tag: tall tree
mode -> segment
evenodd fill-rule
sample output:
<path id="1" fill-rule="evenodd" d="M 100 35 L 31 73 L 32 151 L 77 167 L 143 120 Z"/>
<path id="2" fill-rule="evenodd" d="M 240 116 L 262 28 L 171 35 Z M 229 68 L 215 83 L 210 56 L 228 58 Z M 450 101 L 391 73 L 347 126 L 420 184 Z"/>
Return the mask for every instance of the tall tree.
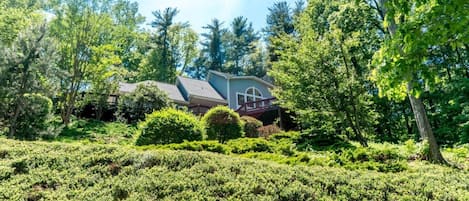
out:
<path id="1" fill-rule="evenodd" d="M 53 6 L 52 11 L 56 17 L 52 22 L 52 35 L 60 41 L 59 47 L 60 57 L 59 66 L 67 72 L 65 77 L 61 83 L 61 98 L 60 102 L 61 110 L 61 115 L 63 123 L 68 124 L 71 116 L 75 108 L 79 92 L 87 88 L 90 84 L 87 79 L 92 71 L 92 59 L 95 53 L 93 49 L 103 45 L 111 44 L 113 40 L 111 33 L 114 27 L 113 21 L 108 12 L 112 2 L 107 0 L 95 1 L 88 0 L 86 1 L 65 0 Z"/>
<path id="2" fill-rule="evenodd" d="M 179 73 L 180 74 L 184 73 L 187 69 L 187 67 L 193 63 L 199 52 L 197 47 L 198 39 L 198 34 L 192 29 L 188 23 L 178 23 L 171 27 L 170 31 L 171 39 L 170 47 L 172 54 L 172 61 Z"/>
<path id="3" fill-rule="evenodd" d="M 410 101 L 420 135 L 422 139 L 428 141 L 429 147 L 428 159 L 436 163 L 446 163 L 438 147 L 424 104 L 421 99 L 420 95 L 437 84 L 439 79 L 437 69 L 427 57 L 434 49 L 448 44 L 458 48 L 464 47 L 469 41 L 467 30 L 468 19 L 467 2 L 462 0 L 449 1 L 423 0 L 402 1 L 394 0 L 380 0 L 375 2 L 380 13 L 384 20 L 384 24 L 388 34 L 383 45 L 374 57 L 373 65 L 374 69 L 373 78 L 380 90 L 381 95 L 403 100 L 406 95 Z"/>
<path id="4" fill-rule="evenodd" d="M 375 122 L 376 115 L 371 106 L 371 98 L 366 87 L 367 65 L 379 44 L 379 40 L 376 35 L 376 29 L 373 25 L 375 20 L 371 10 L 366 4 L 350 2 L 346 0 L 330 2 L 315 0 L 310 0 L 306 9 L 299 19 L 296 36 L 290 35 L 283 35 L 277 42 L 286 50 L 280 51 L 279 61 L 274 63 L 273 68 L 270 72 L 279 87 L 273 91 L 280 103 L 287 108 L 298 112 L 301 124 L 303 128 L 315 134 L 324 135 L 339 135 L 346 134 L 352 139 L 358 140 L 363 146 L 367 146 L 366 133 L 371 133 Z"/>
<path id="5" fill-rule="evenodd" d="M 163 10 L 154 11 L 153 14 L 155 18 L 152 22 L 151 26 L 156 29 L 156 34 L 154 37 L 154 42 L 156 46 L 154 50 L 153 56 L 154 56 L 151 62 L 153 62 L 153 68 L 157 68 L 152 70 L 153 74 L 150 76 L 154 76 L 153 79 L 161 81 L 170 81 L 174 79 L 176 74 L 176 68 L 172 61 L 171 44 L 170 29 L 174 22 L 173 21 L 175 17 L 179 11 L 175 8 L 170 8 L 170 7 Z"/>
<path id="6" fill-rule="evenodd" d="M 226 67 L 227 72 L 236 75 L 240 75 L 244 73 L 243 67 L 245 66 L 250 54 L 252 54 L 255 50 L 255 43 L 258 39 L 257 33 L 255 33 L 252 27 L 252 23 L 248 23 L 247 18 L 241 16 L 235 18 L 231 24 L 231 28 L 227 35 L 227 48 L 226 52 L 227 56 Z"/>
<path id="7" fill-rule="evenodd" d="M 179 73 L 186 71 L 187 66 L 191 64 L 199 52 L 197 48 L 198 35 L 190 27 L 189 23 L 175 23 L 173 18 L 177 15 L 178 10 L 174 8 L 166 8 L 165 10 L 152 12 L 156 18 L 152 23 L 152 27 L 156 28 L 156 33 L 152 36 L 153 40 L 151 43 L 152 46 L 140 68 L 139 80 L 155 80 L 167 82 L 174 82 L 179 70 Z"/>
<path id="8" fill-rule="evenodd" d="M 294 19 L 293 15 L 292 10 L 286 1 L 281 1 L 279 2 L 275 2 L 272 7 L 268 8 L 269 12 L 266 19 L 267 25 L 263 30 L 266 38 L 267 43 L 267 47 L 269 55 L 269 66 L 274 62 L 278 61 L 279 54 L 275 52 L 282 49 L 281 44 L 276 43 L 277 39 L 283 35 L 288 35 L 294 33 Z"/>
<path id="9" fill-rule="evenodd" d="M 34 103 L 28 102 L 28 94 L 35 93 L 41 93 L 50 96 L 55 90 L 54 83 L 58 81 L 55 77 L 58 73 L 55 63 L 57 56 L 55 52 L 55 42 L 48 37 L 46 33 L 46 25 L 40 26 L 33 26 L 19 33 L 17 38 L 13 40 L 11 45 L 2 45 L 0 53 L 0 99 L 2 103 L 0 110 L 1 115 L 0 120 L 5 122 L 9 129 L 8 138 L 16 137 L 18 129 L 27 130 L 27 128 L 20 128 L 21 125 L 25 127 L 25 124 L 20 124 L 20 119 L 24 114 L 31 113 L 36 114 L 37 111 L 30 111 L 29 105 Z M 41 110 L 44 108 L 33 108 L 33 110 Z"/>
<path id="10" fill-rule="evenodd" d="M 226 51 L 224 47 L 224 38 L 227 31 L 225 28 L 222 28 L 223 23 L 217 19 L 213 19 L 211 24 L 209 24 L 204 27 L 203 28 L 209 32 L 201 34 L 204 39 L 201 43 L 203 47 L 202 51 L 206 58 L 208 70 L 224 71 L 225 55 Z"/>

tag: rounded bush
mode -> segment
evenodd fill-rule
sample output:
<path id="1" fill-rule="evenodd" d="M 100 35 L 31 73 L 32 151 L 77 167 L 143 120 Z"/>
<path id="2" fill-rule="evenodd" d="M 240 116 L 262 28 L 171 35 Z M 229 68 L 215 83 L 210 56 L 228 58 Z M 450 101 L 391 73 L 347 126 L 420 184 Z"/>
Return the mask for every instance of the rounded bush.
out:
<path id="1" fill-rule="evenodd" d="M 217 140 L 222 143 L 230 139 L 234 139 L 242 137 L 244 134 L 241 120 L 238 113 L 229 108 L 225 106 L 218 106 L 211 109 L 203 116 L 202 120 L 204 123 L 208 137 L 208 139 L 213 140 Z"/>
<path id="2" fill-rule="evenodd" d="M 37 138 L 41 136 L 48 127 L 48 120 L 50 119 L 53 105 L 51 99 L 45 96 L 38 94 L 33 93 L 31 94 L 24 94 L 23 99 L 23 110 L 19 114 L 17 121 L 17 128 L 15 137 L 19 139 L 27 139 L 32 140 Z"/>
<path id="3" fill-rule="evenodd" d="M 146 120 L 140 123 L 135 145 L 163 144 L 176 143 L 180 143 L 184 141 L 193 141 L 202 140 L 203 136 L 203 128 L 201 124 L 193 114 L 171 108 L 156 111 L 146 116 Z"/>
<path id="4" fill-rule="evenodd" d="M 243 123 L 243 126 L 245 134 L 246 137 L 250 137 L 254 138 L 259 137 L 259 133 L 258 129 L 263 126 L 263 123 L 255 118 L 248 116 L 242 116 L 241 119 Z"/>

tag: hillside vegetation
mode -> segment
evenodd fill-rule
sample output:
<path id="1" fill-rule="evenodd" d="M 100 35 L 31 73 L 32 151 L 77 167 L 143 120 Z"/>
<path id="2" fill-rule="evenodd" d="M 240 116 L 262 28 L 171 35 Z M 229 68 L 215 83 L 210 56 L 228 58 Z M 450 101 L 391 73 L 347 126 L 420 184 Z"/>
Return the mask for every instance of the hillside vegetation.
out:
<path id="1" fill-rule="evenodd" d="M 375 171 L 361 170 L 350 171 L 342 168 L 314 166 L 290 166 L 271 162 L 240 158 L 235 155 L 229 156 L 205 152 L 158 150 L 139 151 L 129 147 L 121 147 L 109 145 L 93 145 L 41 142 L 28 142 L 0 139 L 0 200 L 173 200 L 365 200 L 469 200 L 469 172 L 447 167 L 415 161 L 410 163 L 411 169 L 397 173 L 380 173 Z"/>

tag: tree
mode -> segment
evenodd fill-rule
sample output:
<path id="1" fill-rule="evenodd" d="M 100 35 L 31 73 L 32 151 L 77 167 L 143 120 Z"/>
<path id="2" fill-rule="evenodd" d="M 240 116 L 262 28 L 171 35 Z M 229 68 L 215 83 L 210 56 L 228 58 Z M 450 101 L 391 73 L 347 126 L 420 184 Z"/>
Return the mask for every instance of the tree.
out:
<path id="1" fill-rule="evenodd" d="M 90 72 L 86 79 L 90 85 L 88 93 L 85 97 L 85 102 L 90 103 L 94 106 L 95 110 L 96 119 L 100 120 L 102 118 L 104 111 L 108 106 L 108 100 L 111 94 L 115 93 L 117 90 L 119 82 L 122 78 L 124 73 L 124 69 L 120 68 L 121 60 L 118 56 L 114 54 L 116 51 L 115 46 L 111 45 L 101 45 L 103 46 L 93 47 L 92 51 L 94 52 L 90 62 Z"/>
<path id="2" fill-rule="evenodd" d="M 201 43 L 203 47 L 202 51 L 206 59 L 207 64 L 206 65 L 208 70 L 224 71 L 225 55 L 226 51 L 224 47 L 224 38 L 227 31 L 226 29 L 222 28 L 223 23 L 217 19 L 213 19 L 211 24 L 209 24 L 202 28 L 209 30 L 201 35 L 206 39 Z"/>
<path id="3" fill-rule="evenodd" d="M 154 80 L 163 81 L 170 81 L 175 79 L 176 72 L 176 68 L 172 60 L 171 44 L 170 29 L 173 24 L 174 17 L 180 12 L 175 8 L 167 8 L 162 11 L 160 10 L 152 12 L 155 17 L 156 18 L 152 21 L 151 26 L 156 29 L 156 36 L 154 36 L 154 42 L 157 48 L 153 49 L 151 62 L 153 62 L 152 67 L 152 75 Z"/>
<path id="4" fill-rule="evenodd" d="M 341 135 L 345 134 L 351 138 L 359 141 L 363 146 L 367 146 L 367 140 L 365 134 L 372 133 L 376 115 L 372 108 L 371 97 L 368 93 L 366 80 L 367 76 L 367 65 L 374 51 L 379 46 L 379 40 L 376 35 L 376 29 L 373 25 L 375 20 L 370 7 L 365 4 L 346 1 L 328 2 L 311 0 L 303 14 L 299 18 L 297 26 L 297 35 L 284 35 L 275 42 L 279 43 L 284 50 L 279 52 L 279 61 L 274 63 L 273 68 L 269 73 L 275 80 L 278 88 L 274 90 L 274 94 L 279 100 L 280 104 L 292 111 L 296 111 L 299 116 L 299 122 L 303 128 L 311 133 L 319 135 Z"/>
<path id="5" fill-rule="evenodd" d="M 380 0 L 374 2 L 384 20 L 384 25 L 388 34 L 383 45 L 374 56 L 373 65 L 374 69 L 372 78 L 377 83 L 381 95 L 402 100 L 407 96 L 409 98 L 421 138 L 429 143 L 428 159 L 436 163 L 446 163 L 441 154 L 428 117 L 425 106 L 420 97 L 422 93 L 435 87 L 439 79 L 437 69 L 427 57 L 435 48 L 447 45 L 458 48 L 464 47 L 469 41 L 469 37 L 466 33 L 466 26 L 469 22 L 467 8 L 467 4 L 464 0 L 448 1 L 440 1 L 432 0 L 424 1 L 416 0 L 410 1 Z"/>
<path id="6" fill-rule="evenodd" d="M 171 48 L 172 56 L 174 64 L 181 74 L 185 72 L 189 66 L 193 63 L 199 52 L 197 47 L 198 37 L 197 33 L 192 29 L 188 23 L 177 23 L 170 29 L 171 39 L 172 37 L 171 44 Z"/>
<path id="7" fill-rule="evenodd" d="M 263 45 L 260 41 L 256 41 L 253 45 L 254 46 L 254 50 L 248 55 L 247 56 L 247 61 L 243 64 L 245 65 L 244 70 L 244 74 L 252 76 L 261 77 L 261 78 L 265 76 L 267 71 L 267 62 L 268 56 L 266 51 Z"/>
<path id="8" fill-rule="evenodd" d="M 55 16 L 51 23 L 51 31 L 53 36 L 59 41 L 60 58 L 59 65 L 66 73 L 64 78 L 61 82 L 61 90 L 60 99 L 61 115 L 63 123 L 68 124 L 71 116 L 75 109 L 79 92 L 83 92 L 87 89 L 92 88 L 91 83 L 100 83 L 93 79 L 99 76 L 92 76 L 102 59 L 105 60 L 109 58 L 105 57 L 96 57 L 100 49 L 110 49 L 106 46 L 112 46 L 113 54 L 117 54 L 119 58 L 125 58 L 127 62 L 131 60 L 133 49 L 133 42 L 123 41 L 127 37 L 134 38 L 133 32 L 137 27 L 138 19 L 132 19 L 135 14 L 135 5 L 128 4 L 128 1 L 94 0 L 79 1 L 71 0 L 64 0 L 52 5 L 51 11 Z M 122 10 L 122 15 L 118 16 L 112 15 Z M 105 94 L 108 92 L 102 91 L 97 93 Z M 96 89 L 100 87 L 93 87 Z"/>
<path id="9" fill-rule="evenodd" d="M 281 1 L 279 2 L 275 2 L 272 7 L 269 8 L 269 13 L 266 20 L 268 26 L 263 29 L 263 31 L 265 34 L 268 46 L 267 47 L 269 55 L 269 66 L 273 62 L 278 61 L 278 55 L 275 51 L 282 49 L 281 44 L 275 43 L 279 37 L 285 34 L 288 35 L 293 34 L 294 30 L 294 21 L 292 11 L 290 7 L 286 1 Z"/>
<path id="10" fill-rule="evenodd" d="M 189 23 L 177 23 L 173 22 L 178 10 L 174 8 L 166 8 L 165 10 L 152 12 L 156 18 L 152 23 L 152 27 L 156 28 L 156 32 L 152 37 L 152 46 L 145 60 L 140 69 L 139 78 L 141 80 L 156 80 L 170 83 L 175 81 L 178 74 L 178 69 L 182 73 L 186 71 L 187 67 L 191 64 L 197 55 L 198 51 L 196 44 L 198 40 L 198 35 L 190 27 Z"/>
<path id="11" fill-rule="evenodd" d="M 37 126 L 41 126 L 50 113 L 51 107 L 50 99 L 34 93 L 39 93 L 51 96 L 56 88 L 54 85 L 58 80 L 54 78 L 58 73 L 55 63 L 56 59 L 55 42 L 48 37 L 46 33 L 46 25 L 31 27 L 21 32 L 11 45 L 4 45 L 0 53 L 0 96 L 2 104 L 0 107 L 1 119 L 9 128 L 8 138 L 13 138 L 19 135 L 25 135 L 25 133 L 18 133 L 18 131 L 26 131 L 29 129 L 32 133 L 38 129 Z M 31 114 L 36 114 L 36 117 L 31 117 Z"/>
<path id="12" fill-rule="evenodd" d="M 39 20 L 43 20 L 42 15 L 38 12 L 42 5 L 39 1 L 19 0 L 4 0 L 0 2 L 0 42 L 8 45 L 12 43 L 17 37 L 19 33 L 30 26 L 32 22 L 36 22 Z"/>
<path id="13" fill-rule="evenodd" d="M 247 18 L 241 16 L 235 18 L 231 24 L 231 30 L 227 34 L 227 48 L 226 52 L 227 56 L 226 67 L 226 71 L 232 74 L 236 75 L 240 75 L 244 73 L 244 69 L 243 68 L 247 62 L 250 54 L 254 53 L 256 47 L 254 46 L 256 41 L 259 39 L 257 35 L 252 27 L 252 23 L 247 23 Z"/>
<path id="14" fill-rule="evenodd" d="M 120 98 L 118 107 L 117 116 L 125 119 L 130 123 L 135 123 L 139 121 L 143 121 L 145 119 L 145 115 L 151 113 L 156 110 L 160 110 L 167 107 L 171 106 L 171 102 L 166 93 L 158 89 L 159 88 L 151 83 L 144 83 L 137 85 L 137 88 L 133 92 L 124 95 Z"/>

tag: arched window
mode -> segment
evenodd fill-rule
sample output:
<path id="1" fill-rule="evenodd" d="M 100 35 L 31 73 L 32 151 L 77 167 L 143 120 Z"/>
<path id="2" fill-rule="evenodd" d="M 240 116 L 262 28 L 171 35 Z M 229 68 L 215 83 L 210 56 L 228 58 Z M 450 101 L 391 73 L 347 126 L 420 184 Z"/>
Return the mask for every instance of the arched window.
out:
<path id="1" fill-rule="evenodd" d="M 237 102 L 238 108 L 242 106 L 245 102 L 246 103 L 263 100 L 264 99 L 261 92 L 257 88 L 253 87 L 250 87 L 246 89 L 245 93 L 237 93 Z M 250 108 L 255 108 L 259 107 L 264 104 L 262 103 L 255 103 L 251 104 L 248 104 L 247 107 Z"/>

